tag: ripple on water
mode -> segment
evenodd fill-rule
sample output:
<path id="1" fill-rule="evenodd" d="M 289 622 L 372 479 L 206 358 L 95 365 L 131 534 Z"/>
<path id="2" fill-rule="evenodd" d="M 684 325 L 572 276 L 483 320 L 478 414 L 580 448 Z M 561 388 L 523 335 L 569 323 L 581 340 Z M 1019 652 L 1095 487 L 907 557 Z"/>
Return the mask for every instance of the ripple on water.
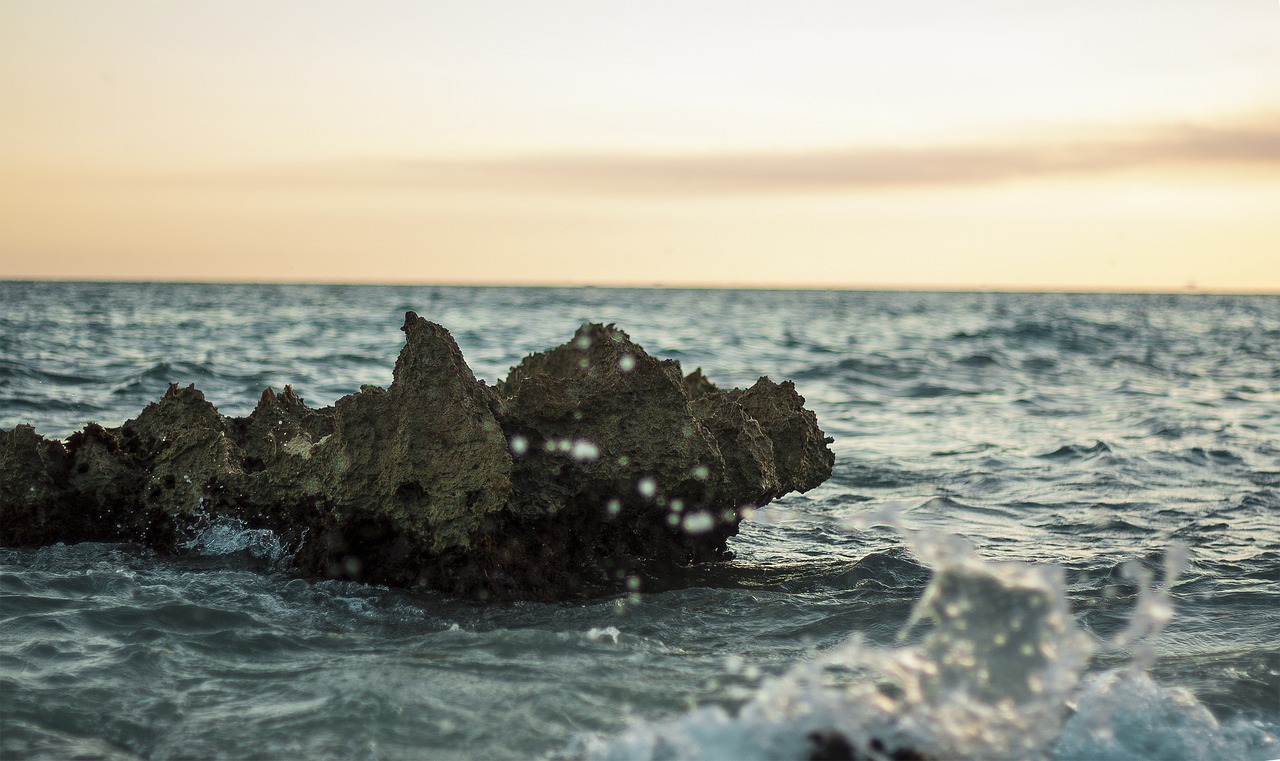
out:
<path id="1" fill-rule="evenodd" d="M 0 757 L 472 757 L 522 759 L 557 751 L 576 733 L 595 737 L 618 758 L 633 736 L 662 758 L 694 757 L 689 741 L 725 755 L 776 747 L 780 758 L 806 756 L 805 725 L 776 719 L 798 705 L 863 739 L 898 724 L 856 723 L 868 706 L 888 699 L 940 743 L 991 724 L 957 718 L 908 690 L 922 675 L 899 657 L 926 640 L 928 624 L 896 639 L 934 573 L 903 539 L 882 526 L 851 526 L 849 520 L 893 505 L 918 526 L 970 537 L 982 562 L 1024 561 L 1064 571 L 1074 624 L 1105 642 L 1128 630 L 1144 585 L 1125 575 L 1126 560 L 1157 571 L 1171 536 L 1191 544 L 1191 566 L 1173 590 L 1174 620 L 1154 644 L 1146 679 L 1103 679 L 1127 663 L 1129 652 L 1104 652 L 1080 675 L 1070 728 L 1061 703 L 1046 726 L 1062 727 L 1050 758 L 1163 757 L 1149 749 L 1255 759 L 1280 757 L 1275 741 L 1277 680 L 1280 451 L 1280 314 L 1274 298 L 977 294 L 0 283 L 0 429 L 29 421 L 47 435 L 67 435 L 90 419 L 118 425 L 157 397 L 170 382 L 195 382 L 224 413 L 247 414 L 264 385 L 291 383 L 316 406 L 368 384 L 389 384 L 404 311 L 414 310 L 450 327 L 477 374 L 494 381 L 526 354 L 564 341 L 580 319 L 617 323 L 655 353 L 700 366 L 721 385 L 748 385 L 762 374 L 793 379 L 836 442 L 836 472 L 827 486 L 771 506 L 732 540 L 738 561 L 644 584 L 633 597 L 569 604 L 492 606 L 355 584 L 292 579 L 270 560 L 270 538 L 231 531 L 225 554 L 210 540 L 182 560 L 106 545 L 1 551 Z M 997 568 L 983 603 L 955 620 L 987 625 L 1031 598 Z M 892 686 L 846 708 L 828 692 Z M 851 632 L 862 632 L 864 656 L 831 661 Z M 858 667 L 885 677 L 860 683 Z M 1164 734 L 1188 742 L 1160 746 Z M 1237 722 L 1259 722 L 1251 736 Z"/>

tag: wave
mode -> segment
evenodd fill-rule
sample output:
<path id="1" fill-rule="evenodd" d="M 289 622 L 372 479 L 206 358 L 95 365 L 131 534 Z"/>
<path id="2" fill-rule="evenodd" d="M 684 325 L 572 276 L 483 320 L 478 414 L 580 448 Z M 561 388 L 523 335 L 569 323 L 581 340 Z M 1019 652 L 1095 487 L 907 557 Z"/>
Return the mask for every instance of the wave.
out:
<path id="1" fill-rule="evenodd" d="M 1111 446 L 1100 440 L 1095 440 L 1091 445 L 1074 444 L 1064 445 L 1049 452 L 1037 455 L 1041 459 L 1065 461 L 1090 461 L 1112 453 Z"/>
<path id="2" fill-rule="evenodd" d="M 987 343 L 1021 349 L 1047 347 L 1060 352 L 1095 355 L 1100 354 L 1135 341 L 1139 334 L 1135 328 L 1123 323 L 1091 320 L 1078 315 L 1037 319 L 1026 319 L 1004 324 L 998 324 L 972 332 L 956 331 L 949 337 L 955 341 Z"/>
<path id="3" fill-rule="evenodd" d="M 837 379 L 846 383 L 867 385 L 875 387 L 888 387 L 900 382 L 917 378 L 928 369 L 928 363 L 923 359 L 907 357 L 890 357 L 881 355 L 870 354 L 858 356 L 845 356 L 835 361 L 828 361 L 802 368 L 791 374 L 796 381 Z"/>
<path id="4" fill-rule="evenodd" d="M 110 391 L 114 394 L 128 394 L 142 388 L 163 390 L 170 382 L 190 381 L 207 378 L 214 374 L 210 366 L 199 363 L 176 361 L 172 362 L 162 361 L 153 364 L 140 371 L 134 372 L 111 384 Z"/>
<path id="5" fill-rule="evenodd" d="M 956 388 L 952 386 L 934 383 L 922 383 L 908 388 L 902 391 L 901 396 L 909 398 L 919 398 L 923 399 L 943 397 L 964 396 L 978 396 L 985 392 L 977 390 Z"/>
<path id="6" fill-rule="evenodd" d="M 900 632 L 910 642 L 886 647 L 869 644 L 859 634 L 761 684 L 737 710 L 712 705 L 666 720 L 637 722 L 618 735 L 580 735 L 563 756 L 586 761 L 623 761 L 701 759 L 978 759 L 1051 758 L 1057 761 L 1144 758 L 1203 760 L 1264 758 L 1278 742 L 1273 729 L 1242 721 L 1223 725 L 1188 690 L 1163 687 L 1148 674 L 1152 644 L 1173 617 L 1170 590 L 1185 560 L 1180 549 L 1167 554 L 1161 586 L 1144 567 L 1130 563 L 1122 571 L 1140 592 L 1125 627 L 1108 641 L 1098 641 L 1077 626 L 1068 607 L 1062 570 L 1054 566 L 985 562 L 954 538 L 907 531 L 912 550 L 931 566 L 933 577 Z M 1128 664 L 1089 675 L 1085 670 L 1095 652 L 1134 652 Z"/>

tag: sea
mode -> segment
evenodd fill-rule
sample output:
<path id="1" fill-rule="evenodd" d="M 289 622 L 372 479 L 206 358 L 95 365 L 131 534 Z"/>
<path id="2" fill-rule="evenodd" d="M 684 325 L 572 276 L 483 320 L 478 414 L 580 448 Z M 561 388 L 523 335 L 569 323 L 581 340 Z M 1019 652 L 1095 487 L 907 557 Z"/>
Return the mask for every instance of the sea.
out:
<path id="1" fill-rule="evenodd" d="M 1 282 L 0 295 L 0 429 L 27 422 L 47 437 L 66 437 L 90 421 L 116 427 L 159 398 L 170 383 L 195 384 L 225 415 L 247 415 L 265 387 L 291 386 L 315 407 L 369 385 L 389 385 L 408 309 L 449 328 L 476 375 L 492 384 L 525 355 L 567 342 L 582 322 L 615 323 L 650 353 L 701 370 L 720 387 L 748 386 L 760 376 L 793 380 L 833 442 L 835 473 L 824 486 L 765 505 L 732 538 L 733 561 L 691 568 L 661 588 L 562 603 L 521 601 L 497 604 L 293 573 L 290 545 L 268 532 L 214 519 L 191 531 L 176 557 L 132 545 L 90 543 L 0 550 L 0 759 L 520 759 L 637 761 L 819 759 L 1280 759 L 1280 296 L 211 284 Z"/>

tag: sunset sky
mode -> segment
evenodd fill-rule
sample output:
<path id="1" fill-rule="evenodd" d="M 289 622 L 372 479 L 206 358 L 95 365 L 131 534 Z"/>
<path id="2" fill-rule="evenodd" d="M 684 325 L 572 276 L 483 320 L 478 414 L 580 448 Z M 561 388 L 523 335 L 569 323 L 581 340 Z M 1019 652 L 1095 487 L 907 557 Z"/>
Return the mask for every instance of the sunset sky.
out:
<path id="1" fill-rule="evenodd" d="M 828 2 L 542 0 L 538 2 L 319 2 L 0 0 L 0 278 L 251 280 L 378 282 L 1209 290 L 1280 291 L 1280 7 L 1275 0 L 1086 0 L 1064 3 L 843 0 Z"/>

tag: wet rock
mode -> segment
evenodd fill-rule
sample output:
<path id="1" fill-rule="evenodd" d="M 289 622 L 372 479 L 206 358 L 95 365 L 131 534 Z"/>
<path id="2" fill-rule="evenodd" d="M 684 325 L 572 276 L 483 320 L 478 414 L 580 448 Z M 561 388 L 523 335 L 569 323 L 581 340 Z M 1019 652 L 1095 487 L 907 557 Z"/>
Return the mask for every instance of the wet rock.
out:
<path id="1" fill-rule="evenodd" d="M 63 534 L 74 532 L 75 516 L 60 507 L 66 495 L 66 452 L 61 442 L 46 441 L 30 425 L 18 425 L 12 431 L 0 432 L 0 535 L 8 546 L 32 546 L 60 541 Z"/>
<path id="2" fill-rule="evenodd" d="M 229 433 L 230 424 L 193 384 L 183 389 L 172 383 L 164 396 L 157 402 L 147 406 L 138 417 L 125 423 L 118 431 L 122 448 L 148 472 L 142 496 L 143 502 L 174 517 L 194 516 L 206 511 L 217 511 L 214 502 L 206 503 L 205 496 L 210 487 L 222 480 L 242 472 L 243 454 Z"/>
<path id="3" fill-rule="evenodd" d="M 173 539 L 173 522 L 164 510 L 151 507 L 132 509 L 128 507 L 132 497 L 144 489 L 147 479 L 139 463 L 122 448 L 114 434 L 98 425 L 92 423 L 68 439 L 66 447 L 68 462 L 66 487 L 81 518 L 91 524 L 90 534 L 164 547 L 172 546 Z"/>
<path id="4" fill-rule="evenodd" d="M 567 344 L 525 358 L 498 387 L 500 420 L 516 455 L 511 516 L 520 524 L 512 537 L 536 537 L 542 547 L 522 539 L 507 539 L 508 557 L 535 569 L 523 585 L 568 583 L 586 586 L 640 576 L 649 578 L 693 563 L 732 558 L 727 545 L 745 514 L 790 490 L 811 488 L 830 476 L 832 458 L 812 413 L 796 422 L 786 419 L 800 398 L 789 383 L 779 386 L 763 379 L 747 392 L 722 392 L 698 370 L 685 377 L 676 361 L 655 359 L 613 325 L 584 324 Z M 774 441 L 806 447 L 799 454 L 779 457 Z M 529 562 L 540 551 L 553 555 L 545 563 Z M 765 416 L 769 429 L 749 413 L 749 407 Z"/>
<path id="5" fill-rule="evenodd" d="M 63 445 L 22 425 L 0 437 L 0 541 L 13 546 L 79 540 L 140 541 L 168 552 L 181 548 L 181 538 L 220 515 L 272 530 L 296 547 L 299 572 L 493 597 L 532 596 L 551 598 L 615 591 L 693 563 L 732 557 L 726 545 L 746 513 L 789 491 L 810 489 L 829 477 L 833 459 L 815 419 L 791 384 L 762 379 L 749 389 L 721 391 L 698 370 L 684 377 L 677 362 L 652 357 L 614 325 L 584 325 L 566 345 L 525 357 L 495 389 L 476 379 L 447 330 L 410 312 L 402 328 L 407 336 L 388 389 L 368 386 L 324 409 L 312 409 L 290 388 L 264 391 L 250 416 L 225 418 L 195 387 L 171 386 L 162 398 L 116 430 L 90 425 Z"/>
<path id="6" fill-rule="evenodd" d="M 19 425 L 12 431 L 0 432 L 0 542 L 9 546 L 37 546 L 58 542 L 99 541 L 134 541 L 171 549 L 173 538 L 172 523 L 163 512 L 136 503 L 136 497 L 147 479 L 142 469 L 120 446 L 113 435 L 96 424 L 89 424 L 65 443 L 45 440 L 31 426 Z"/>
<path id="7" fill-rule="evenodd" d="M 783 492 L 797 491 L 804 492 L 821 484 L 830 477 L 834 463 L 834 455 L 826 445 L 834 441 L 824 435 L 818 426 L 815 414 L 804 407 L 804 399 L 797 393 L 793 382 L 787 381 L 778 384 L 763 376 L 750 389 L 729 391 L 729 397 L 739 404 L 747 415 L 758 422 L 773 444 L 775 464 Z"/>
<path id="8" fill-rule="evenodd" d="M 685 377 L 684 382 L 685 391 L 690 400 L 696 400 L 706 395 L 718 393 L 720 391 L 702 372 L 701 368 L 699 367 Z"/>
<path id="9" fill-rule="evenodd" d="M 865 752 L 859 749 L 841 732 L 833 730 L 811 732 L 808 736 L 808 761 L 931 761 L 930 757 L 913 748 L 907 747 L 896 748 L 891 750 L 878 738 L 871 739 Z"/>
<path id="10" fill-rule="evenodd" d="M 448 331 L 410 312 L 403 327 L 407 337 L 388 390 L 371 387 L 337 401 L 332 414 L 332 433 L 312 443 L 295 446 L 292 478 L 303 478 L 305 495 L 326 509 L 320 535 L 300 558 L 310 568 L 332 572 L 334 562 L 349 575 L 354 567 L 365 577 L 393 583 L 448 587 L 436 560 L 472 550 L 493 514 L 504 509 L 510 496 L 512 463 L 507 444 L 492 410 L 495 401 L 491 391 L 475 378 Z"/>
<path id="11" fill-rule="evenodd" d="M 709 391 L 704 387 L 701 394 L 689 402 L 690 413 L 713 434 L 721 451 L 724 463 L 723 471 L 718 473 L 719 491 L 733 505 L 762 505 L 784 493 L 779 477 L 773 443 L 758 421 L 748 415 L 745 409 L 728 394 L 713 387 Z"/>
<path id="12" fill-rule="evenodd" d="M 317 443 L 333 432 L 332 414 L 309 409 L 302 398 L 287 384 L 281 393 L 277 394 L 270 388 L 264 389 L 257 405 L 249 416 L 235 421 L 236 435 L 244 455 L 245 471 L 256 472 L 280 463 L 290 457 L 308 458 L 311 450 Z"/>
<path id="13" fill-rule="evenodd" d="M 586 325 L 568 343 L 548 352 L 531 355 L 512 369 L 506 381 L 499 385 L 501 423 L 522 453 L 519 466 L 523 489 L 516 495 L 512 506 L 523 515 L 553 515 L 579 496 L 598 501 L 590 506 L 596 512 L 604 512 L 606 499 L 619 499 L 621 516 L 666 511 L 670 497 L 685 496 L 698 503 L 714 482 L 706 474 L 723 469 L 723 459 L 713 435 L 690 414 L 677 362 L 653 358 L 614 326 Z"/>
<path id="14" fill-rule="evenodd" d="M 726 525 L 736 526 L 738 516 L 708 512 L 712 507 L 735 507 L 719 499 L 725 463 L 714 435 L 691 414 L 678 363 L 652 357 L 616 326 L 584 325 L 568 343 L 549 351 L 527 356 L 498 387 L 500 420 L 515 453 L 515 487 L 510 508 L 512 529 L 504 532 L 503 565 L 525 575 L 522 584 L 579 587 L 613 583 L 642 571 L 725 556 Z M 696 514 L 702 523 L 693 532 L 682 530 L 683 521 Z"/>
<path id="15" fill-rule="evenodd" d="M 511 493 L 511 461 L 506 440 L 493 413 L 494 396 L 473 374 L 448 331 L 410 312 L 403 327 L 408 339 L 395 367 L 393 382 L 385 393 L 366 392 L 339 400 L 334 413 L 335 434 L 324 449 L 322 461 L 332 466 L 338 501 L 389 520 L 395 529 L 412 533 L 433 552 L 470 547 L 487 516 L 504 508 Z"/>
<path id="16" fill-rule="evenodd" d="M 809 744 L 808 761 L 860 761 L 861 755 L 855 755 L 854 745 L 841 733 L 835 731 L 811 732 L 807 737 Z"/>
<path id="17" fill-rule="evenodd" d="M 312 409 L 289 387 L 279 394 L 267 389 L 250 416 L 230 422 L 239 463 L 223 468 L 219 451 L 204 450 L 203 510 L 212 515 L 231 515 L 251 526 L 271 528 L 299 549 L 295 560 L 300 571 L 309 575 L 343 577 L 402 586 L 424 586 L 454 591 L 469 586 L 458 582 L 456 568 L 473 550 L 495 512 L 505 509 L 511 490 L 511 457 L 493 411 L 494 394 L 475 378 L 447 330 L 410 312 L 405 322 L 406 343 L 398 359 L 390 388 L 367 386 L 324 409 Z"/>

